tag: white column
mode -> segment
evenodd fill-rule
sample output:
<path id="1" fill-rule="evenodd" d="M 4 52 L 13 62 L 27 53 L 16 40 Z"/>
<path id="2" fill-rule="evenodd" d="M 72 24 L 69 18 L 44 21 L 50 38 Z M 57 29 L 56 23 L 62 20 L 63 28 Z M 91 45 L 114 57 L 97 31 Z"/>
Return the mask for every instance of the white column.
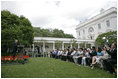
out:
<path id="1" fill-rule="evenodd" d="M 33 56 L 34 53 L 34 44 L 32 44 L 33 48 L 32 49 L 32 58 L 34 55 Z"/>
<path id="2" fill-rule="evenodd" d="M 62 43 L 62 50 L 64 50 L 64 43 Z"/>
<path id="3" fill-rule="evenodd" d="M 70 43 L 71 49 L 72 47 L 72 43 Z"/>
<path id="4" fill-rule="evenodd" d="M 94 46 L 94 43 L 91 43 L 91 47 Z"/>
<path id="5" fill-rule="evenodd" d="M 34 44 L 32 44 L 33 48 L 32 50 L 34 53 Z"/>
<path id="6" fill-rule="evenodd" d="M 80 43 L 78 43 L 78 48 L 80 48 Z"/>
<path id="7" fill-rule="evenodd" d="M 43 56 L 44 58 L 45 46 L 45 42 L 43 42 Z"/>
<path id="8" fill-rule="evenodd" d="M 31 48 L 33 45 L 34 44 L 30 45 L 30 50 Z"/>
<path id="9" fill-rule="evenodd" d="M 85 49 L 86 47 L 86 41 L 85 43 Z"/>
<path id="10" fill-rule="evenodd" d="M 55 50 L 55 42 L 53 42 L 53 50 Z"/>

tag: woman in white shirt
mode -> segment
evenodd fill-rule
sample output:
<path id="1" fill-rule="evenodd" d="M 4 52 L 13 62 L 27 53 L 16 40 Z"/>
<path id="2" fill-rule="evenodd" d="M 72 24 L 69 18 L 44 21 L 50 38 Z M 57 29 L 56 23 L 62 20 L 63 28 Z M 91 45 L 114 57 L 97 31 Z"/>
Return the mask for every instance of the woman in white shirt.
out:
<path id="1" fill-rule="evenodd" d="M 82 59 L 83 55 L 83 48 L 80 48 L 80 50 L 78 60 L 78 64 L 81 64 Z"/>
<path id="2" fill-rule="evenodd" d="M 86 59 L 90 57 L 88 52 L 85 48 L 84 51 L 82 58 L 81 64 L 85 66 L 87 65 L 86 60 Z"/>
<path id="3" fill-rule="evenodd" d="M 62 55 L 62 60 L 66 61 L 67 59 L 68 50 L 67 49 L 65 50 L 64 51 Z"/>

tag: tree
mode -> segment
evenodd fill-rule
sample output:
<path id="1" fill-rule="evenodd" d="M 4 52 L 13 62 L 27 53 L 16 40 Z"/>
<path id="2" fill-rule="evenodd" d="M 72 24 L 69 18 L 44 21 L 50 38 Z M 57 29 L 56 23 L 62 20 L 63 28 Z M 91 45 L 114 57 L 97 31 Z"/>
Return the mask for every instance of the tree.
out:
<path id="1" fill-rule="evenodd" d="M 27 26 L 31 26 L 31 22 L 26 18 L 22 15 L 19 17 L 20 21 L 20 25 Z"/>
<path id="2" fill-rule="evenodd" d="M 42 32 L 40 28 L 41 27 L 36 27 L 32 28 L 34 29 L 34 36 L 37 37 L 42 37 Z"/>
<path id="3" fill-rule="evenodd" d="M 3 30 L 4 29 L 8 29 L 12 27 L 14 27 L 18 25 L 20 25 L 20 20 L 17 15 L 13 14 L 6 10 L 3 10 L 1 13 L 1 29 Z"/>
<path id="4" fill-rule="evenodd" d="M 113 31 L 111 32 L 112 31 L 105 33 L 99 35 L 95 41 L 96 46 L 104 46 L 104 45 L 106 41 L 106 40 L 101 39 L 104 37 L 106 37 L 106 38 L 109 42 L 110 46 L 113 42 L 117 42 L 117 31 Z"/>
<path id="5" fill-rule="evenodd" d="M 70 34 L 65 34 L 65 38 L 74 38 L 74 36 Z"/>
<path id="6" fill-rule="evenodd" d="M 39 37 L 51 37 L 64 38 L 74 38 L 73 35 L 69 34 L 65 34 L 63 30 L 53 29 L 54 30 L 46 29 L 42 29 L 39 27 L 34 27 L 34 36 Z"/>
<path id="7" fill-rule="evenodd" d="M 14 14 L 13 14 L 6 10 L 2 10 L 4 11 L 1 11 L 1 38 L 2 36 L 1 41 L 2 53 L 6 53 L 6 52 L 8 48 L 12 48 L 13 46 L 14 39 L 15 40 L 17 39 L 19 42 L 19 44 L 22 44 L 26 46 L 31 45 L 33 42 L 34 37 L 33 34 L 34 30 L 33 32 L 33 27 L 31 25 L 30 21 L 26 18 L 24 16 L 20 16 L 20 17 Z"/>
<path id="8" fill-rule="evenodd" d="M 65 38 L 64 37 L 64 32 L 62 30 L 54 29 L 53 32 L 53 37 Z"/>

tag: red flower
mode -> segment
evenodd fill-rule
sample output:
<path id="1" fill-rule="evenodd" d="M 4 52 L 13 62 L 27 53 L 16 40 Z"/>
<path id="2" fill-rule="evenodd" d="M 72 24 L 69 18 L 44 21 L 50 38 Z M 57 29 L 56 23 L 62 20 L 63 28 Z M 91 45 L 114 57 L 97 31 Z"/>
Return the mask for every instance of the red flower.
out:
<path id="1" fill-rule="evenodd" d="M 1 57 L 4 58 L 4 56 Z"/>
<path id="2" fill-rule="evenodd" d="M 12 59 L 15 60 L 15 58 Z"/>
<path id="3" fill-rule="evenodd" d="M 27 55 L 22 56 L 27 59 L 30 57 Z"/>
<path id="4" fill-rule="evenodd" d="M 14 56 L 9 56 L 11 58 Z"/>
<path id="5" fill-rule="evenodd" d="M 2 60 L 5 61 L 5 59 Z"/>
<path id="6" fill-rule="evenodd" d="M 3 60 L 4 60 L 4 58 L 0 59 Z"/>
<path id="7" fill-rule="evenodd" d="M 7 58 L 7 60 L 10 60 L 10 58 Z"/>
<path id="8" fill-rule="evenodd" d="M 9 58 L 12 60 L 13 60 L 13 58 Z"/>

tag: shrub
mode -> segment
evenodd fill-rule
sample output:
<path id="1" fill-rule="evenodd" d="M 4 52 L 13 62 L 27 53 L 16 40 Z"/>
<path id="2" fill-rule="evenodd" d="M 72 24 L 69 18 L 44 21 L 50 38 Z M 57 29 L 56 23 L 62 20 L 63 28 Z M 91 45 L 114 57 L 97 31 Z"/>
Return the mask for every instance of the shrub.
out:
<path id="1" fill-rule="evenodd" d="M 96 46 L 98 46 L 103 47 L 106 41 L 107 40 L 104 40 L 101 38 L 106 37 L 109 41 L 110 46 L 113 42 L 117 42 L 117 31 L 113 31 L 111 32 L 112 31 L 105 33 L 99 35 L 95 41 Z"/>

